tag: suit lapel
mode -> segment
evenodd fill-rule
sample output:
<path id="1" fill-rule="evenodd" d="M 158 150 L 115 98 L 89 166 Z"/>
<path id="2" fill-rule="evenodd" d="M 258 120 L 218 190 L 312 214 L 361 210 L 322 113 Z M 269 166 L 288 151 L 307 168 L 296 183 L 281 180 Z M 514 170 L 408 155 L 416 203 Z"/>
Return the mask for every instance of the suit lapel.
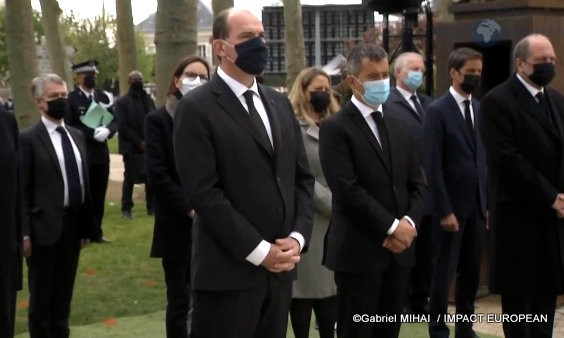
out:
<path id="1" fill-rule="evenodd" d="M 277 110 L 275 104 L 274 99 L 270 98 L 262 88 L 262 85 L 259 84 L 258 87 L 260 96 L 268 116 L 271 129 L 273 148 L 275 157 L 279 150 L 281 143 L 281 133 L 279 117 L 280 115 Z"/>
<path id="2" fill-rule="evenodd" d="M 470 133 L 466 124 L 466 122 L 463 116 L 459 106 L 454 97 L 449 93 L 447 93 L 450 107 L 451 114 L 449 114 L 455 121 L 456 124 L 458 124 L 459 128 L 462 132 L 464 138 L 472 151 L 475 151 L 475 143 L 474 139 Z M 471 101 L 473 111 L 476 113 L 475 108 Z M 473 130 L 477 131 L 476 124 Z M 475 115 L 474 120 L 477 120 Z"/>
<path id="3" fill-rule="evenodd" d="M 418 115 L 416 111 L 414 111 L 409 102 L 407 102 L 396 87 L 394 87 L 391 92 L 392 98 L 392 102 L 399 104 L 405 107 L 415 119 L 422 123 L 421 117 Z"/>
<path id="4" fill-rule="evenodd" d="M 217 101 L 224 111 L 232 117 L 261 147 L 270 157 L 272 155 L 271 150 L 266 147 L 266 145 L 261 142 L 261 138 L 250 120 L 249 115 L 239 100 L 224 81 L 217 75 L 211 79 L 212 90 L 218 97 Z"/>
<path id="5" fill-rule="evenodd" d="M 81 158 L 81 163 L 84 181 L 88 180 L 87 179 L 87 165 L 86 160 L 87 152 L 86 150 L 80 142 L 78 142 L 79 136 L 75 130 L 71 128 L 67 128 L 73 140 L 79 151 Z"/>
<path id="6" fill-rule="evenodd" d="M 58 170 L 57 172 L 60 178 L 63 179 L 62 174 L 62 170 L 60 166 L 58 158 L 47 129 L 43 123 L 43 122 L 39 121 L 36 126 L 36 132 L 40 141 L 43 145 L 52 161 Z"/>
<path id="7" fill-rule="evenodd" d="M 550 91 L 546 88 L 545 89 L 545 94 L 548 100 L 554 121 L 557 132 L 562 140 L 563 138 L 564 140 L 564 128 L 563 130 L 564 124 L 563 126 L 564 121 L 562 121 L 560 113 L 561 111 L 552 99 L 554 97 L 549 94 Z"/>
<path id="8" fill-rule="evenodd" d="M 384 154 L 383 153 L 380 145 L 374 134 L 370 128 L 366 121 L 358 109 L 350 102 L 347 110 L 352 119 L 353 123 L 358 127 L 369 141 L 375 150 L 387 171 L 390 173 L 390 169 L 389 167 L 388 160 L 384 158 Z M 386 122 L 386 126 L 388 125 Z"/>

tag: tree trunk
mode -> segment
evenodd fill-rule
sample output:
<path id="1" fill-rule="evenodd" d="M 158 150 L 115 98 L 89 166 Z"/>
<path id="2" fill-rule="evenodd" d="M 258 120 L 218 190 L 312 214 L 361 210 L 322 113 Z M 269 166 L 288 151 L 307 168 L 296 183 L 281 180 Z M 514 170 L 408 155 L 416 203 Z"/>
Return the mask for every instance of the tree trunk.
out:
<path id="1" fill-rule="evenodd" d="M 198 0 L 159 0 L 157 8 L 155 34 L 156 56 L 156 73 L 157 105 L 161 105 L 165 103 L 169 84 L 175 67 L 182 58 L 189 55 L 195 55 L 197 51 L 197 8 Z"/>
<path id="2" fill-rule="evenodd" d="M 449 22 L 453 21 L 454 17 L 452 13 L 449 11 L 449 7 L 452 3 L 451 1 L 441 0 L 437 1 L 433 1 L 433 12 L 436 13 L 436 17 L 438 22 Z"/>
<path id="3" fill-rule="evenodd" d="M 71 70 L 71 65 L 68 58 L 62 32 L 59 21 L 59 17 L 62 13 L 57 0 L 40 0 L 42 16 L 42 23 L 44 27 L 48 50 L 49 50 L 49 59 L 52 71 L 62 77 L 67 83 L 69 87 L 73 85 L 73 80 Z"/>
<path id="4" fill-rule="evenodd" d="M 36 121 L 39 117 L 38 109 L 30 92 L 30 85 L 31 81 L 37 74 L 37 54 L 33 26 L 33 17 L 31 4 L 31 0 L 5 0 L 6 12 L 6 36 L 10 76 L 10 84 L 14 101 L 14 105 L 16 114 L 20 127 L 26 127 Z"/>
<path id="5" fill-rule="evenodd" d="M 286 88 L 289 90 L 292 86 L 295 80 L 300 71 L 305 68 L 305 48 L 303 34 L 302 12 L 300 0 L 284 0 L 284 18 L 286 49 L 285 47 L 286 63 L 286 69 L 287 73 L 286 80 Z"/>
<path id="6" fill-rule="evenodd" d="M 137 69 L 136 50 L 135 36 L 133 22 L 131 0 L 116 0 L 117 32 L 117 41 L 119 65 L 118 69 L 119 71 L 120 95 L 125 94 L 128 90 L 128 74 L 132 71 Z"/>
<path id="7" fill-rule="evenodd" d="M 222 11 L 229 8 L 234 7 L 234 0 L 212 0 L 212 9 L 214 17 Z"/>

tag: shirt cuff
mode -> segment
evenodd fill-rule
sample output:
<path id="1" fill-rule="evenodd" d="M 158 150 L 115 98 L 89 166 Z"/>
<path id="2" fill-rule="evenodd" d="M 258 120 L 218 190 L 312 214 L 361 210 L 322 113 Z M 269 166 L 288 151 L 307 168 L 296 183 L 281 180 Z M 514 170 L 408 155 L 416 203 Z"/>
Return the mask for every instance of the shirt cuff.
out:
<path id="1" fill-rule="evenodd" d="M 395 219 L 393 223 L 389 229 L 388 229 L 387 233 L 388 235 L 392 235 L 394 231 L 395 231 L 399 224 L 399 220 L 397 219 Z"/>
<path id="2" fill-rule="evenodd" d="M 259 266 L 264 260 L 268 254 L 270 250 L 271 245 L 268 241 L 262 240 L 259 244 L 245 259 L 256 266 Z"/>
<path id="3" fill-rule="evenodd" d="M 301 252 L 305 245 L 305 240 L 303 236 L 298 232 L 294 231 L 292 231 L 289 236 L 290 237 L 298 241 L 298 242 L 300 246 L 300 252 Z"/>
<path id="4" fill-rule="evenodd" d="M 27 240 L 30 239 L 30 236 L 26 236 L 28 235 L 24 236 L 23 235 L 23 240 Z"/>
<path id="5" fill-rule="evenodd" d="M 416 228 L 415 222 L 408 216 L 406 214 L 404 217 L 412 226 L 412 227 Z"/>

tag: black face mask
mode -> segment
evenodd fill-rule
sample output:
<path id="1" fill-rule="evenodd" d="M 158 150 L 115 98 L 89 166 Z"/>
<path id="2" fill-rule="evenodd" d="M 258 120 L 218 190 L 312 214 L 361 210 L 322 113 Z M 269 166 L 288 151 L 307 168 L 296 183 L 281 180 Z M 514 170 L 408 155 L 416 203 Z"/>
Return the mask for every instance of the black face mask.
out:
<path id="1" fill-rule="evenodd" d="M 93 75 L 86 75 L 84 78 L 83 84 L 85 88 L 90 89 L 94 88 L 96 84 L 95 76 Z"/>
<path id="2" fill-rule="evenodd" d="M 238 56 L 234 63 L 238 67 L 245 73 L 255 75 L 261 74 L 265 70 L 268 59 L 268 50 L 265 43 L 261 37 L 257 35 L 257 37 L 240 43 L 234 46 Z"/>
<path id="3" fill-rule="evenodd" d="M 554 78 L 556 74 L 555 65 L 550 62 L 541 63 L 533 64 L 533 73 L 528 77 L 532 82 L 538 86 L 542 87 L 549 84 Z"/>
<path id="4" fill-rule="evenodd" d="M 139 80 L 134 80 L 136 81 L 131 82 L 130 86 L 130 90 L 133 92 L 137 93 L 141 93 L 144 89 L 143 85 L 143 81 Z"/>
<path id="5" fill-rule="evenodd" d="M 481 75 L 471 74 L 464 74 L 464 78 L 463 82 L 460 86 L 463 91 L 468 94 L 471 94 L 474 90 L 480 86 L 481 80 Z"/>
<path id="6" fill-rule="evenodd" d="M 47 102 L 48 109 L 46 113 L 47 115 L 56 120 L 62 120 L 68 108 L 68 99 L 66 98 L 60 98 Z"/>
<path id="7" fill-rule="evenodd" d="M 330 96 L 329 92 L 323 91 L 313 91 L 311 92 L 310 93 L 310 98 L 309 102 L 311 103 L 313 107 L 315 112 L 320 113 L 324 113 L 330 102 Z"/>

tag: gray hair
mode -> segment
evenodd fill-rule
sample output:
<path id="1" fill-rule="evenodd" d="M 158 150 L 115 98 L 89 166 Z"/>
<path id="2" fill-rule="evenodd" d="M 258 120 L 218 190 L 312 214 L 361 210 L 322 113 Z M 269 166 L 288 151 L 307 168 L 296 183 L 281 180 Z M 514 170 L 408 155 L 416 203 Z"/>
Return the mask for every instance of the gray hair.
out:
<path id="1" fill-rule="evenodd" d="M 396 58 L 393 67 L 394 71 L 397 71 L 402 69 L 406 67 L 407 59 L 410 57 L 416 56 L 421 58 L 424 62 L 424 58 L 421 54 L 413 52 L 406 52 L 399 54 Z"/>
<path id="2" fill-rule="evenodd" d="M 131 71 L 128 75 L 128 79 L 130 80 L 134 77 L 139 77 L 143 79 L 143 77 L 142 73 L 137 70 L 135 70 Z"/>
<path id="3" fill-rule="evenodd" d="M 53 73 L 47 73 L 34 78 L 31 83 L 31 93 L 34 98 L 40 98 L 43 94 L 45 84 L 48 82 L 66 86 L 66 82 L 58 75 Z"/>
<path id="4" fill-rule="evenodd" d="M 362 59 L 366 57 L 373 61 L 378 61 L 389 58 L 386 52 L 382 47 L 372 44 L 367 44 L 363 43 L 354 46 L 350 51 L 348 55 L 346 66 L 346 70 L 347 74 L 355 76 L 359 75 L 361 71 Z"/>
<path id="5" fill-rule="evenodd" d="M 518 58 L 522 60 L 527 60 L 530 55 L 530 39 L 536 37 L 543 37 L 549 40 L 545 35 L 540 34 L 536 33 L 533 33 L 528 35 L 522 39 L 515 45 L 513 53 L 513 59 L 515 60 Z"/>

